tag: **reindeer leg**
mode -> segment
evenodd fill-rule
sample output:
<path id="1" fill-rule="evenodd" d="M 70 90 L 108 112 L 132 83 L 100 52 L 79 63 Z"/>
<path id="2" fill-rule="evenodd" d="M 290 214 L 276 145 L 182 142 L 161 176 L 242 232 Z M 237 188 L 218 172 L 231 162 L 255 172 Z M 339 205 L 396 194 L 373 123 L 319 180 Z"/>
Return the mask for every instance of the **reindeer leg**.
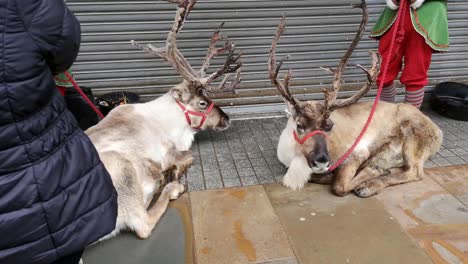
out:
<path id="1" fill-rule="evenodd" d="M 333 182 L 332 189 L 333 193 L 338 196 L 344 196 L 349 193 L 352 189 L 351 183 L 363 161 L 360 159 L 354 158 L 350 158 L 346 163 L 340 166 L 337 170 L 334 183 Z"/>
<path id="2" fill-rule="evenodd" d="M 417 173 L 416 169 L 409 169 L 405 170 L 401 168 L 395 168 L 391 169 L 391 173 L 388 175 L 370 180 L 358 186 L 354 191 L 357 196 L 364 198 L 372 196 L 378 193 L 388 186 L 396 185 L 420 180 L 422 179 Z"/>
<path id="3" fill-rule="evenodd" d="M 145 239 L 150 236 L 152 231 L 166 210 L 168 206 L 170 200 L 177 199 L 181 193 L 185 192 L 185 188 L 183 185 L 176 182 L 171 182 L 165 186 L 160 196 L 154 205 L 146 211 L 147 210 L 139 210 L 139 215 L 134 216 L 132 219 L 133 220 L 131 226 L 134 230 L 140 239 Z"/>
<path id="4" fill-rule="evenodd" d="M 395 168 L 391 169 L 389 174 L 382 177 L 373 179 L 359 185 L 354 190 L 357 196 L 362 197 L 368 197 L 376 194 L 388 186 L 396 185 L 421 180 L 424 175 L 424 169 L 423 165 L 429 155 L 425 144 L 418 139 L 421 138 L 413 133 L 421 129 L 417 128 L 413 131 L 408 131 L 403 147 L 403 157 L 407 164 L 400 168 Z"/>
<path id="5" fill-rule="evenodd" d="M 377 167 L 369 166 L 367 166 L 359 172 L 356 176 L 351 182 L 350 186 L 353 190 L 358 186 L 376 178 L 382 176 L 388 175 L 391 171 L 383 169 Z"/>
<path id="6" fill-rule="evenodd" d="M 335 178 L 333 173 L 327 173 L 325 174 L 312 174 L 309 180 L 309 182 L 318 184 L 329 185 L 333 184 Z"/>
<path id="7" fill-rule="evenodd" d="M 346 163 L 340 167 L 338 169 L 334 183 L 332 188 L 334 193 L 339 196 L 344 196 L 353 190 L 358 186 L 370 180 L 383 175 L 388 174 L 388 170 L 385 170 L 377 167 L 369 166 L 364 167 L 361 171 L 357 172 L 362 165 L 368 158 L 369 155 L 364 155 L 362 156 L 352 158 Z"/>
<path id="8" fill-rule="evenodd" d="M 388 170 L 384 170 L 379 168 L 373 167 L 366 167 L 360 171 L 353 179 L 348 182 L 346 182 L 342 190 L 342 192 L 346 194 L 353 190 L 356 190 L 357 186 L 359 186 L 377 178 L 385 174 L 388 174 Z M 336 185 L 334 187 L 335 194 L 339 195 L 343 193 L 335 193 L 337 192 Z"/>
<path id="9" fill-rule="evenodd" d="M 294 190 L 298 190 L 302 189 L 309 179 L 311 175 L 311 170 L 304 156 L 300 155 L 295 157 L 292 161 L 286 173 L 283 177 L 283 185 Z"/>
<path id="10" fill-rule="evenodd" d="M 192 164 L 194 159 L 191 151 L 180 151 L 175 154 L 175 164 L 176 170 L 174 171 L 175 179 L 178 180 L 186 171 Z"/>
<path id="11" fill-rule="evenodd" d="M 193 156 L 191 150 L 183 151 L 178 151 L 174 144 L 168 141 L 166 143 L 169 150 L 167 154 L 168 158 L 167 163 L 168 167 L 162 174 L 164 175 L 162 184 L 171 182 L 176 181 L 180 178 L 193 163 Z"/>

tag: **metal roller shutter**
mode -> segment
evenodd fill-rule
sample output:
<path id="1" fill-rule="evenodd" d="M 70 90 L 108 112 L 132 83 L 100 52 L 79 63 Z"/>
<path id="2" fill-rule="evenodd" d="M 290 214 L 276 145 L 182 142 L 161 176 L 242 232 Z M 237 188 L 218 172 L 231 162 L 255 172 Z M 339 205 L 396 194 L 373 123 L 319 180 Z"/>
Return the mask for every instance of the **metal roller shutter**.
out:
<path id="1" fill-rule="evenodd" d="M 222 21 L 226 22 L 223 32 L 233 40 L 244 53 L 243 82 L 235 95 L 227 94 L 217 96 L 216 100 L 219 104 L 233 108 L 249 105 L 265 105 L 281 102 L 280 98 L 270 84 L 267 73 L 267 61 L 270 44 L 280 17 L 284 12 L 287 17 L 287 30 L 279 44 L 278 55 L 290 54 L 291 58 L 283 68 L 292 67 L 294 74 L 294 92 L 301 99 L 321 98 L 320 89 L 331 82 L 331 77 L 318 67 L 325 66 L 335 66 L 350 43 L 360 21 L 360 11 L 349 7 L 353 3 L 359 3 L 359 0 L 281 0 L 199 0 L 178 39 L 179 47 L 194 67 L 199 66 L 204 58 L 210 36 L 213 31 Z M 130 46 L 129 41 L 133 39 L 143 43 L 150 42 L 159 46 L 164 45 L 166 35 L 172 24 L 175 12 L 175 5 L 160 1 L 104 1 L 70 0 L 66 2 L 81 21 L 83 34 L 81 50 L 73 69 L 80 84 L 92 88 L 96 94 L 112 91 L 130 90 L 141 94 L 144 100 L 150 100 L 164 93 L 181 79 L 162 59 L 149 56 Z M 468 40 L 465 36 L 468 25 L 468 1 L 449 1 L 449 13 L 451 41 L 450 52 L 434 55 L 430 73 L 431 84 L 447 80 L 468 80 Z M 352 56 L 350 65 L 360 64 L 369 66 L 368 49 L 377 49 L 377 41 L 369 39 L 367 33 Z M 349 67 L 344 78 L 346 82 L 341 96 L 346 96 L 364 79 L 364 75 L 353 67 Z M 384 6 L 384 0 L 367 1 L 370 15 L 367 32 L 368 33 Z M 214 62 L 213 69 L 222 61 L 218 60 Z"/>

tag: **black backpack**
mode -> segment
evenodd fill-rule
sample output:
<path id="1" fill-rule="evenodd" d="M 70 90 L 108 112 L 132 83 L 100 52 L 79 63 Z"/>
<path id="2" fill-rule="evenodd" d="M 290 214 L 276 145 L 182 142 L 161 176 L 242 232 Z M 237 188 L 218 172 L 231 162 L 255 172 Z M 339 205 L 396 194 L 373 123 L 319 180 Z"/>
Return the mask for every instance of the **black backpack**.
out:
<path id="1" fill-rule="evenodd" d="M 69 111 L 73 114 L 79 125 L 82 130 L 85 130 L 92 126 L 96 125 L 99 121 L 99 117 L 93 110 L 82 96 L 72 87 L 67 87 L 66 92 L 64 97 Z M 95 101 L 91 89 L 83 86 L 81 88 L 94 105 Z"/>

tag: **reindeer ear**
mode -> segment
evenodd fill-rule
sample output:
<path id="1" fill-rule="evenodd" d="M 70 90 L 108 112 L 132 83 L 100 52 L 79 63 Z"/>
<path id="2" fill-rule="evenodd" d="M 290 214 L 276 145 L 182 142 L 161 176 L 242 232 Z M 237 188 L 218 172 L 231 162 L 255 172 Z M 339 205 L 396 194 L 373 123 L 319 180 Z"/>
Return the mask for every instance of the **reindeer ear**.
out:
<path id="1" fill-rule="evenodd" d="M 171 96 L 176 100 L 180 101 L 185 103 L 189 101 L 192 96 L 192 92 L 191 91 L 186 84 L 186 82 L 184 82 L 172 88 L 170 91 Z"/>
<path id="2" fill-rule="evenodd" d="M 329 132 L 331 131 L 334 125 L 333 120 L 332 122 L 329 118 L 325 120 L 323 126 L 324 126 L 323 129 L 324 131 Z"/>
<path id="3" fill-rule="evenodd" d="M 296 100 L 294 98 L 292 102 L 288 100 L 285 98 L 283 98 L 283 99 L 287 106 L 288 110 L 289 113 L 294 117 L 296 117 L 299 111 L 299 102 Z"/>

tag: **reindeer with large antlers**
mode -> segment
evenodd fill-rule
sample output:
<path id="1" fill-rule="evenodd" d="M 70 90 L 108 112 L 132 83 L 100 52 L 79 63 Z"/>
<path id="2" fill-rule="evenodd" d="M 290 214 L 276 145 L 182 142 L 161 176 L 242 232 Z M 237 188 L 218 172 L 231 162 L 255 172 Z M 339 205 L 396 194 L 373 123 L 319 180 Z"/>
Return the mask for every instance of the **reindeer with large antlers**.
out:
<path id="1" fill-rule="evenodd" d="M 132 40 L 132 44 L 150 54 L 163 58 L 183 77 L 184 81 L 172 88 L 164 95 L 148 103 L 119 106 L 111 111 L 108 116 L 95 126 L 86 131 L 95 146 L 106 168 L 109 172 L 118 194 L 118 215 L 116 228 L 109 238 L 124 229 L 133 230 L 139 238 L 147 238 L 166 209 L 170 199 L 176 199 L 184 190 L 184 186 L 178 183 L 178 179 L 192 163 L 193 159 L 190 149 L 197 131 L 208 129 L 222 130 L 227 129 L 230 123 L 228 116 L 208 98 L 207 92 L 215 92 L 223 90 L 233 90 L 239 83 L 241 62 L 233 43 L 221 35 L 220 30 L 215 31 L 211 39 L 206 57 L 199 71 L 195 71 L 177 47 L 177 37 L 196 1 L 192 0 L 167 0 L 179 4 L 173 26 L 167 37 L 166 47 L 161 48 L 150 45 L 140 45 Z M 210 74 L 206 73 L 212 59 L 223 54 L 227 54 L 226 61 L 221 68 Z M 218 87 L 210 87 L 211 82 L 226 74 L 226 76 Z M 157 192 L 162 192 L 155 204 L 150 207 L 150 203 Z M 221 39 L 225 44 L 219 49 L 216 45 Z M 230 73 L 234 74 L 233 81 L 229 81 Z"/>
<path id="2" fill-rule="evenodd" d="M 367 82 L 350 98 L 339 100 L 337 96 L 342 82 L 342 76 L 351 55 L 362 35 L 367 21 L 367 8 L 364 0 L 362 0 L 360 6 L 363 10 L 362 20 L 357 34 L 337 68 L 326 70 L 334 75 L 332 89 L 324 89 L 325 102 L 315 101 L 300 102 L 294 97 L 289 89 L 292 73 L 290 69 L 282 81 L 277 78 L 284 59 L 276 64 L 276 45 L 285 30 L 285 17 L 281 20 L 270 50 L 269 67 L 270 79 L 277 88 L 288 107 L 291 114 L 286 127 L 280 137 L 277 153 L 279 160 L 289 168 L 283 179 L 284 185 L 295 190 L 301 189 L 308 181 L 324 184 L 332 184 L 332 191 L 339 196 L 344 196 L 353 190 L 359 197 L 368 197 L 376 194 L 388 186 L 419 180 L 424 176 L 423 166 L 428 157 L 439 150 L 442 140 L 442 132 L 431 120 L 411 105 L 380 102 L 367 132 L 348 159 L 333 172 L 329 172 L 330 165 L 337 161 L 350 147 L 361 131 L 372 108 L 372 102 L 356 102 L 369 91 L 379 71 L 380 57 L 376 52 L 370 52 L 372 59 L 372 66 L 370 70 L 358 65 L 367 75 Z"/>

